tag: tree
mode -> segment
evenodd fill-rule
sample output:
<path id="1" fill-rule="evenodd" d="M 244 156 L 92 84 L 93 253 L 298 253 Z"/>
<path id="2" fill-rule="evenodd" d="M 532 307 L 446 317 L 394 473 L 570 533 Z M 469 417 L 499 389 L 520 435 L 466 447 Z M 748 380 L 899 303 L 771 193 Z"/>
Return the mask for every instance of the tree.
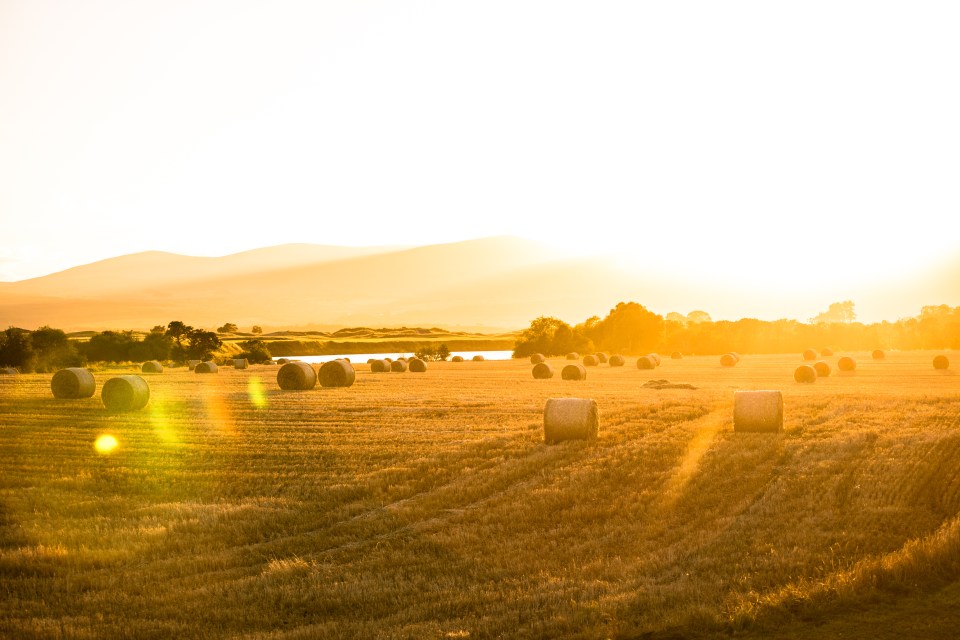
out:
<path id="1" fill-rule="evenodd" d="M 213 353 L 222 346 L 222 342 L 219 338 L 216 333 L 199 329 L 192 329 L 188 335 L 188 340 L 187 355 L 190 359 L 209 360 L 213 357 Z"/>
<path id="2" fill-rule="evenodd" d="M 237 357 L 247 359 L 250 363 L 261 364 L 269 361 L 273 358 L 268 347 L 264 341 L 259 338 L 240 342 L 240 346 L 245 350 Z"/>
<path id="3" fill-rule="evenodd" d="M 831 303 L 827 311 L 821 313 L 811 319 L 811 324 L 852 323 L 856 317 L 854 310 L 854 303 L 848 300 L 847 301 Z"/>
<path id="4" fill-rule="evenodd" d="M 188 348 L 185 342 L 194 328 L 179 321 L 171 321 L 167 326 L 166 335 L 174 341 L 174 345 L 171 349 L 171 358 L 176 361 L 182 362 L 188 359 Z"/>
<path id="5" fill-rule="evenodd" d="M 105 331 L 91 337 L 89 341 L 82 345 L 82 351 L 88 360 L 93 361 L 124 362 L 133 360 L 132 348 L 136 342 L 131 331 L 118 332 L 114 331 Z"/>
<path id="6" fill-rule="evenodd" d="M 572 351 L 589 350 L 593 347 L 591 341 L 581 333 L 577 332 L 565 322 L 556 318 L 541 316 L 532 321 L 530 327 L 522 332 L 520 338 L 516 341 L 513 353 L 514 358 L 526 357 L 535 353 L 540 353 L 547 356 L 561 355 Z"/>
<path id="7" fill-rule="evenodd" d="M 428 343 L 419 346 L 416 350 L 414 355 L 419 359 L 427 361 L 436 360 L 438 361 L 447 359 L 450 355 L 450 351 L 446 344 L 442 344 L 436 347 Z"/>
<path id="8" fill-rule="evenodd" d="M 0 335 L 0 366 L 14 367 L 26 372 L 31 371 L 34 363 L 34 354 L 30 337 L 30 332 L 24 329 L 14 327 L 10 327 Z"/>
<path id="9" fill-rule="evenodd" d="M 218 334 L 219 333 L 234 333 L 238 331 L 238 328 L 236 324 L 227 322 L 216 330 Z"/>
<path id="10" fill-rule="evenodd" d="M 664 335 L 664 321 L 661 316 L 650 311 L 636 302 L 621 302 L 599 323 L 600 345 L 613 351 L 624 351 L 632 354 L 649 352 L 655 350 L 661 342 Z"/>
<path id="11" fill-rule="evenodd" d="M 263 331 L 262 327 L 258 325 L 254 325 L 251 330 L 251 332 L 255 335 L 259 335 L 263 333 Z"/>
<path id="12" fill-rule="evenodd" d="M 74 344 L 62 330 L 52 328 L 48 326 L 44 326 L 31 333 L 30 338 L 35 360 L 35 369 L 40 372 L 51 372 L 66 367 L 80 366 L 84 361 Z"/>
<path id="13" fill-rule="evenodd" d="M 712 322 L 712 318 L 707 312 L 700 310 L 695 310 L 688 313 L 686 317 L 688 322 L 696 324 L 703 323 L 707 323 Z"/>

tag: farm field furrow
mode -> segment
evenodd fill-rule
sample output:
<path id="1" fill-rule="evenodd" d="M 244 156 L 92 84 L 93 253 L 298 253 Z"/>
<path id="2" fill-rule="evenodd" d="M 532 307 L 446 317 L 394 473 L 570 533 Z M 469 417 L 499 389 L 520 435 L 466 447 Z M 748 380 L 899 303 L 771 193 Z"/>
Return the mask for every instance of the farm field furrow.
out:
<path id="1" fill-rule="evenodd" d="M 352 388 L 280 391 L 275 367 L 259 366 L 201 376 L 182 368 L 144 376 L 151 388 L 151 402 L 141 411 L 110 415 L 100 404 L 99 389 L 116 372 L 95 372 L 98 394 L 84 400 L 56 400 L 50 392 L 50 374 L 0 378 L 0 636 L 14 638 L 495 638 L 770 637 L 815 638 L 818 627 L 840 636 L 943 637 L 955 630 L 955 616 L 932 616 L 931 601 L 956 610 L 960 597 L 960 380 L 954 370 L 934 371 L 929 352 L 892 352 L 881 362 L 859 352 L 857 371 L 800 385 L 792 380 L 800 355 L 746 355 L 734 368 L 722 368 L 717 357 L 666 358 L 658 369 L 589 367 L 586 381 L 560 380 L 561 359 L 552 360 L 554 379 L 534 380 L 528 361 L 431 363 L 426 373 L 373 374 L 361 363 Z M 600 433 L 595 441 L 543 442 L 543 408 L 548 397 L 594 398 L 600 409 Z M 740 389 L 780 389 L 784 397 L 784 431 L 774 434 L 733 432 L 733 391 Z M 116 437 L 117 449 L 102 454 L 93 446 L 101 434 Z M 658 378 L 696 388 L 656 389 L 642 385 Z"/>

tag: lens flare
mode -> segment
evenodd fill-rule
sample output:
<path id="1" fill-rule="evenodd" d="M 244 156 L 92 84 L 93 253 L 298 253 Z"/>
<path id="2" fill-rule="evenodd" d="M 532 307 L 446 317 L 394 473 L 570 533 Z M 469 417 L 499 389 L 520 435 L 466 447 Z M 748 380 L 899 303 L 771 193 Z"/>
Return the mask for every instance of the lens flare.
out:
<path id="1" fill-rule="evenodd" d="M 256 376 L 252 376 L 249 380 L 248 385 L 248 393 L 251 403 L 258 408 L 263 408 L 267 406 L 267 402 L 265 388 L 260 378 Z"/>
<path id="2" fill-rule="evenodd" d="M 98 453 L 105 454 L 109 454 L 118 446 L 118 442 L 114 436 L 107 434 L 105 434 L 98 437 L 95 442 L 94 446 Z"/>

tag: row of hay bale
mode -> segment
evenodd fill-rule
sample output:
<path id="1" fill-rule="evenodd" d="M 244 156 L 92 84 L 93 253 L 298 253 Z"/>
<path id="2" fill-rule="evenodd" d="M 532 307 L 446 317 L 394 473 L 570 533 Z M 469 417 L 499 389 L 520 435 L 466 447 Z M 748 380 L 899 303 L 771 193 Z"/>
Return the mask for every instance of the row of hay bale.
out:
<path id="1" fill-rule="evenodd" d="M 371 358 L 367 362 L 370 366 L 371 372 L 376 373 L 387 373 L 391 372 L 398 373 L 409 371 L 416 373 L 424 373 L 427 369 L 427 365 L 424 360 L 415 357 L 410 359 L 402 358 L 395 360 L 388 358 L 377 359 Z"/>
<path id="2" fill-rule="evenodd" d="M 110 378 L 104 384 L 101 390 L 101 401 L 109 411 L 118 412 L 139 410 L 146 406 L 150 397 L 149 385 L 142 377 L 135 375 L 123 375 Z M 95 379 L 90 371 L 84 368 L 74 367 L 57 371 L 51 379 L 51 390 L 56 399 L 82 399 L 92 397 L 96 391 Z"/>
<path id="3" fill-rule="evenodd" d="M 320 366 L 319 371 L 315 370 L 309 363 L 298 361 L 292 361 L 285 363 L 277 372 L 277 383 L 282 390 L 309 390 L 314 388 L 318 382 L 324 387 L 349 387 L 355 382 L 356 376 L 355 369 L 347 359 L 339 359 L 327 362 Z"/>

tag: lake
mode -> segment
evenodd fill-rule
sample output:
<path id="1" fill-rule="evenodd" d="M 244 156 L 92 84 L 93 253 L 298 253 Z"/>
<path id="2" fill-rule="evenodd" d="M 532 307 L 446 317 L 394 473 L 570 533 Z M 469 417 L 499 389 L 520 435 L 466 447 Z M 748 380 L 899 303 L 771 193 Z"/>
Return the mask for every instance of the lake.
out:
<path id="1" fill-rule="evenodd" d="M 378 359 L 388 357 L 395 359 L 402 357 L 412 357 L 413 353 L 405 352 L 392 352 L 388 353 L 373 353 L 339 354 L 309 355 L 285 356 L 285 358 L 298 360 L 309 363 L 323 363 L 340 358 L 349 358 L 352 363 L 364 363 L 369 359 L 374 358 Z M 489 350 L 487 351 L 451 351 L 451 357 L 458 355 L 469 361 L 476 355 L 481 355 L 487 360 L 511 360 L 512 350 Z"/>

